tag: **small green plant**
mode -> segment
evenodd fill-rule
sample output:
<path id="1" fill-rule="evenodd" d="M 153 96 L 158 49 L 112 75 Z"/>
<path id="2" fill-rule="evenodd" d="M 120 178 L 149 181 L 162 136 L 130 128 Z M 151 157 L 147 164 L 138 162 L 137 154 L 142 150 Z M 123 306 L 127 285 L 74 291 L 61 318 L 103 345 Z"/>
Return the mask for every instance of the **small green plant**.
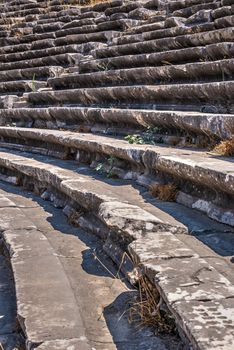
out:
<path id="1" fill-rule="evenodd" d="M 125 137 L 125 141 L 126 139 L 129 143 L 130 144 L 144 144 L 143 138 L 141 136 L 134 134 L 132 135 L 128 135 Z"/>
<path id="2" fill-rule="evenodd" d="M 152 128 L 153 127 L 149 127 L 141 134 L 143 135 L 132 134 L 134 135 L 128 135 L 124 138 L 131 144 L 148 144 L 155 145 L 155 134 L 161 131 L 161 129 L 160 127 L 156 127 Z"/>
<path id="3" fill-rule="evenodd" d="M 37 88 L 36 90 L 36 76 L 34 72 L 32 80 L 32 91 L 35 92 L 36 92 Z"/>
<path id="4" fill-rule="evenodd" d="M 116 158 L 114 156 L 110 156 L 107 160 L 108 164 L 109 164 L 109 168 L 107 172 L 105 169 L 105 167 L 104 163 L 98 163 L 96 167 L 95 166 L 95 171 L 96 171 L 100 174 L 104 174 L 109 178 L 113 177 L 113 172 L 112 172 Z"/>

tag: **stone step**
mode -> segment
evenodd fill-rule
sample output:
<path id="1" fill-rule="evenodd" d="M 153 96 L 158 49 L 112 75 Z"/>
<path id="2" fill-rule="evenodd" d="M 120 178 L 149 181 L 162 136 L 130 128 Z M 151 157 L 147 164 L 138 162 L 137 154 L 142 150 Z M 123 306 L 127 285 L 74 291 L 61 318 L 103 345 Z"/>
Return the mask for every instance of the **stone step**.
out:
<path id="1" fill-rule="evenodd" d="M 34 2 L 25 3 L 23 4 L 11 5 L 11 2 L 7 3 L 9 4 L 0 4 L 1 13 L 5 11 L 13 12 L 13 11 L 29 9 L 38 8 L 38 3 Z"/>
<path id="2" fill-rule="evenodd" d="M 26 339 L 27 349 L 40 345 L 46 341 L 55 341 L 59 339 L 83 339 L 74 343 L 79 349 L 86 350 L 91 349 L 85 336 L 85 331 L 79 308 L 75 298 L 69 281 L 66 275 L 60 260 L 56 255 L 49 241 L 44 235 L 14 202 L 1 196 L 0 201 L 1 221 L 0 219 L 1 238 L 5 247 L 9 254 L 14 277 L 17 302 L 17 317 Z M 46 284 L 49 288 L 44 288 Z"/>
<path id="3" fill-rule="evenodd" d="M 42 50 L 42 49 L 54 47 L 54 39 L 47 39 L 46 41 L 44 40 L 40 40 L 32 41 L 31 43 L 27 43 L 5 46 L 1 47 L 0 50 L 0 54 L 10 54 L 20 52 L 26 52 L 29 50 L 38 50 L 38 49 Z"/>
<path id="4" fill-rule="evenodd" d="M 215 113 L 233 113 L 233 105 L 232 105 L 234 90 L 234 86 L 232 81 L 222 82 L 181 84 L 163 85 L 139 85 L 127 86 L 105 87 L 78 89 L 62 90 L 38 92 L 28 94 L 28 103 L 33 106 L 40 105 L 77 105 L 90 106 L 94 105 L 103 106 L 116 106 L 120 105 L 135 108 L 167 109 L 184 110 L 191 110 L 203 112 L 207 112 L 211 111 Z"/>
<path id="5" fill-rule="evenodd" d="M 110 291 L 109 285 L 113 283 L 113 276 L 106 273 L 105 268 L 100 265 L 98 261 L 93 259 L 93 254 L 88 253 L 94 251 L 103 264 L 110 270 L 113 275 L 117 274 L 118 268 L 107 255 L 103 249 L 101 240 L 93 234 L 87 231 L 70 225 L 67 221 L 67 216 L 62 213 L 60 209 L 55 207 L 55 202 L 50 203 L 45 201 L 37 195 L 25 191 L 8 183 L 0 182 L 0 192 L 2 196 L 2 205 L 10 200 L 15 203 L 16 207 L 20 208 L 28 218 L 33 220 L 34 225 L 46 236 L 55 254 L 60 260 L 73 289 L 82 317 L 85 329 L 85 333 L 86 337 L 89 341 L 90 346 L 98 350 L 103 350 L 103 343 L 108 344 L 108 350 L 114 350 L 116 343 L 124 343 L 124 348 L 138 350 L 146 350 L 150 348 L 153 350 L 166 350 L 167 344 L 161 336 L 156 336 L 150 329 L 145 328 L 136 333 L 136 326 L 128 322 L 128 311 L 120 320 L 116 326 L 116 322 L 121 314 L 126 310 L 126 299 L 135 300 L 132 298 L 138 294 L 137 290 L 128 293 L 128 298 L 126 298 L 126 286 L 120 278 L 116 278 L 113 286 Z M 61 350 L 82 349 L 82 342 L 78 343 L 78 339 L 58 339 L 54 341 L 45 341 L 37 349 Z M 106 312 L 100 323 L 100 305 L 103 305 L 103 300 L 105 300 Z M 169 336 L 173 344 L 183 345 L 182 341 L 174 335 Z M 8 348 L 3 342 L 4 350 L 12 350 L 14 346 Z M 109 320 L 114 320 L 113 325 L 106 321 L 106 315 Z M 117 298 L 118 302 L 113 309 L 111 306 Z M 8 298 L 9 290 L 4 292 Z M 23 349 L 17 347 L 15 350 Z M 9 338 L 13 338 L 12 333 Z M 2 339 L 0 335 L 0 345 Z M 0 276 L 1 281 L 3 276 Z"/>
<path id="6" fill-rule="evenodd" d="M 35 25 L 33 29 L 33 33 L 42 33 L 51 32 L 55 32 L 61 29 L 63 25 L 63 23 L 61 22 L 51 22 L 53 23 L 39 24 Z"/>
<path id="7" fill-rule="evenodd" d="M 42 14 L 44 11 L 44 9 L 40 8 L 37 7 L 37 8 L 28 9 L 15 11 L 11 11 L 2 12 L 2 14 L 1 15 L 5 17 L 13 17 L 11 18 L 18 17 L 24 17 L 29 15 Z"/>
<path id="8" fill-rule="evenodd" d="M 205 4 L 210 1 L 204 0 L 175 0 L 177 1 L 173 0 L 169 1 L 171 2 L 166 2 L 165 5 L 171 13 L 172 12 L 185 8 L 190 8 L 188 7 L 204 4 Z"/>
<path id="9" fill-rule="evenodd" d="M 81 7 L 80 9 L 81 13 L 86 13 L 92 11 L 99 12 L 103 12 L 110 8 L 120 7 L 126 3 L 126 1 L 122 0 L 113 0 L 115 1 L 107 0 L 109 1 L 102 2 L 95 4 L 92 6 Z"/>
<path id="10" fill-rule="evenodd" d="M 0 162 L 2 170 L 7 169 L 23 179 L 26 186 L 44 191 L 42 196 L 56 197 L 60 194 L 67 197 L 59 207 L 64 207 L 71 199 L 85 210 L 80 219 L 79 223 L 85 225 L 85 214 L 87 210 L 93 213 L 97 219 L 96 228 L 102 222 L 102 235 L 107 253 L 116 261 L 120 261 L 122 255 L 118 256 L 117 251 L 119 247 L 113 240 L 115 235 L 117 242 L 121 240 L 122 244 L 121 250 L 129 251 L 137 264 L 158 289 L 163 300 L 174 316 L 178 327 L 189 340 L 194 348 L 207 350 L 216 349 L 230 350 L 232 345 L 229 340 L 233 338 L 233 328 L 225 325 L 233 323 L 233 305 L 230 301 L 233 296 L 233 285 L 228 278 L 229 274 L 222 274 L 211 265 L 212 253 L 208 256 L 205 254 L 206 250 L 200 250 L 199 254 L 182 241 L 186 234 L 178 234 L 184 230 L 184 225 L 177 226 L 173 217 L 171 223 L 167 221 L 168 216 L 156 207 L 153 215 L 135 204 L 139 202 L 139 194 L 128 186 L 129 192 L 110 181 L 103 181 L 97 177 L 89 176 L 85 169 L 69 162 L 55 161 L 47 157 L 33 157 L 29 154 L 0 152 Z M 27 254 L 31 255 L 31 251 L 22 249 L 22 240 L 19 251 L 18 235 L 22 232 L 22 227 L 25 223 L 19 213 L 13 212 L 15 208 L 11 208 L 13 216 L 8 216 L 8 223 L 11 229 L 6 236 L 5 240 L 10 243 L 13 251 L 17 251 L 16 260 L 22 259 Z M 35 235 L 27 233 L 27 235 L 21 234 L 27 246 L 35 247 L 37 252 L 41 244 L 47 245 L 47 239 L 40 240 L 42 232 L 36 236 L 36 243 L 33 239 Z M 40 268 L 44 267 L 47 257 L 48 248 L 43 246 L 43 263 L 40 262 Z M 23 264 L 20 275 L 21 277 L 29 264 Z M 59 275 L 60 269 L 57 269 L 50 283 Z M 25 311 L 27 318 L 32 318 L 33 312 Z M 49 274 L 54 265 L 51 263 L 45 274 Z M 224 260 L 219 260 L 219 265 L 225 266 Z M 69 314 L 70 318 L 75 314 L 76 308 Z M 108 228 L 107 233 L 103 232 L 103 225 Z M 216 312 L 220 312 L 221 316 L 217 318 Z M 49 314 L 44 312 L 43 319 Z M 177 231 L 177 236 L 171 233 Z M 92 231 L 92 224 L 88 227 Z M 54 305 L 55 298 L 50 305 Z M 113 246 L 117 248 L 114 253 Z M 34 259 L 39 259 L 37 254 Z M 222 332 L 218 333 L 221 326 Z M 17 232 L 11 232 L 17 228 Z M 229 313 L 225 312 L 228 307 Z M 54 186 L 53 191 L 50 184 Z M 59 258 L 54 255 L 55 260 Z M 30 327 L 34 326 L 32 321 Z M 40 328 L 43 329 L 43 323 Z"/>
<path id="11" fill-rule="evenodd" d="M 196 5 L 190 6 L 177 10 L 176 10 L 171 14 L 176 16 L 188 18 L 196 14 L 197 13 L 207 10 L 215 9 L 220 7 L 221 5 L 221 1 L 217 1 L 213 2 L 212 1 L 208 1 L 205 3 L 201 3 Z"/>
<path id="12" fill-rule="evenodd" d="M 234 209 L 231 205 L 230 200 L 234 195 L 234 182 L 233 178 L 234 170 L 233 163 L 229 161 L 229 158 L 222 157 L 217 154 L 212 154 L 202 151 L 161 146 L 162 145 L 147 145 L 130 144 L 125 140 L 91 134 L 77 133 L 66 131 L 21 128 L 11 127 L 0 127 L 0 133 L 5 144 L 9 143 L 11 148 L 11 144 L 30 146 L 32 153 L 34 147 L 43 149 L 52 155 L 66 158 L 68 155 L 79 162 L 86 163 L 95 168 L 98 164 L 102 164 L 103 171 L 111 171 L 112 176 L 116 176 L 126 179 L 134 179 L 139 183 L 149 186 L 149 183 L 171 182 L 175 183 L 179 191 L 176 197 L 176 201 L 190 207 L 201 211 L 213 219 L 228 225 L 234 226 Z M 108 159 L 113 159 L 113 163 L 111 167 Z"/>
<path id="13" fill-rule="evenodd" d="M 186 48 L 186 47 L 203 46 L 213 44 L 219 42 L 233 42 L 234 35 L 233 34 L 233 28 L 226 28 L 224 29 L 214 30 L 206 32 L 200 33 L 190 34 L 184 35 L 180 35 L 176 37 L 171 37 L 151 40 L 129 44 L 111 46 L 105 49 L 96 50 L 95 54 L 97 58 L 113 57 L 117 56 L 138 54 L 143 53 L 148 53 L 162 51 Z"/>
<path id="14" fill-rule="evenodd" d="M 134 21 L 127 19 L 119 19 L 121 20 L 110 21 L 112 20 L 107 20 L 101 23 L 89 25 L 86 25 L 63 29 L 56 31 L 56 36 L 57 38 L 64 37 L 71 35 L 89 33 L 89 34 L 99 32 L 112 31 L 116 31 L 123 30 L 138 23 L 138 21 Z"/>
<path id="15" fill-rule="evenodd" d="M 0 71 L 13 70 L 18 69 L 33 68 L 43 66 L 63 66 L 63 67 L 76 65 L 83 55 L 79 54 L 70 54 L 66 53 L 66 54 L 57 55 L 38 58 L 27 60 L 18 61 L 0 64 Z"/>
<path id="16" fill-rule="evenodd" d="M 165 22 L 163 19 L 162 21 L 158 21 L 151 23 L 142 24 L 138 26 L 134 26 L 133 28 L 129 28 L 129 30 L 128 31 L 123 34 L 126 35 L 140 34 L 144 32 L 149 32 L 159 30 L 161 30 L 165 28 Z"/>
<path id="17" fill-rule="evenodd" d="M 29 35 L 14 37 L 2 38 L 0 41 L 1 46 L 7 46 L 16 45 L 34 42 L 39 41 L 41 42 L 43 40 L 53 39 L 55 38 L 55 34 L 51 32 L 47 33 L 44 33 L 40 34 L 34 33 Z"/>
<path id="18" fill-rule="evenodd" d="M 0 238 L 0 307 L 1 311 L 0 328 L 0 346 L 4 349 L 23 349 L 24 344 L 24 340 L 20 333 L 18 329 L 18 324 L 16 314 L 16 299 L 15 292 L 14 279 L 9 262 L 8 258 L 4 252 L 4 248 Z M 8 201 L 1 195 L 0 202 L 0 206 L 4 206 Z"/>
<path id="19" fill-rule="evenodd" d="M 64 37 L 58 38 L 55 39 L 55 45 L 57 46 L 61 46 L 71 44 L 78 44 L 92 42 L 101 42 L 105 43 L 110 41 L 114 36 L 118 36 L 122 33 L 118 31 L 113 31 L 108 31 L 94 33 L 88 33 L 80 34 L 68 35 Z"/>
<path id="20" fill-rule="evenodd" d="M 213 23 L 206 23 L 204 24 L 191 26 L 191 27 L 180 26 L 172 27 L 145 32 L 138 34 L 133 33 L 133 34 L 129 33 L 128 35 L 123 34 L 121 37 L 113 39 L 113 45 L 122 45 L 136 43 L 153 40 L 159 39 L 163 39 L 174 38 L 182 36 L 194 34 L 204 32 L 204 33 L 209 32 L 216 29 Z"/>
<path id="21" fill-rule="evenodd" d="M 14 62 L 16 61 L 29 60 L 42 57 L 49 56 L 59 55 L 73 53 L 83 53 L 87 50 L 88 44 L 92 50 L 95 46 L 90 46 L 93 44 L 92 43 L 87 43 L 86 45 L 82 44 L 78 45 L 70 45 L 54 47 L 46 48 L 42 50 L 41 49 L 37 50 L 30 50 L 30 49 L 24 52 L 19 52 L 7 54 L 0 54 L 0 66 L 1 68 L 1 64 Z"/>
<path id="22" fill-rule="evenodd" d="M 10 81 L 1 82 L 0 87 L 0 93 L 3 94 L 15 93 L 17 95 L 21 95 L 25 92 L 37 91 L 42 88 L 44 88 L 47 86 L 47 82 L 43 81 L 39 81 L 34 78 L 35 79 L 30 80 Z"/>
<path id="23" fill-rule="evenodd" d="M 216 27 L 219 28 L 224 28 L 229 26 L 233 26 L 234 24 L 234 15 L 230 15 L 232 16 L 228 16 L 215 20 Z"/>
<path id="24" fill-rule="evenodd" d="M 234 43 L 230 42 L 223 42 L 225 43 L 210 44 L 212 45 L 194 47 L 190 48 L 178 49 L 167 51 L 144 54 L 129 55 L 98 59 L 84 59 L 80 61 L 79 66 L 79 73 L 86 73 L 96 71 L 114 69 L 137 67 L 156 66 L 168 65 L 198 61 L 204 62 L 216 60 L 226 58 L 230 58 L 234 57 Z"/>
<path id="25" fill-rule="evenodd" d="M 48 85 L 54 89 L 68 89 L 104 86 L 109 86 L 145 84 L 160 84 L 180 82 L 192 81 L 201 82 L 224 80 L 230 80 L 234 78 L 234 59 L 226 60 L 222 60 L 209 62 L 189 63 L 181 65 L 172 65 L 157 67 L 147 67 L 116 70 L 110 70 L 98 72 L 93 72 L 84 74 L 76 73 L 63 75 L 62 77 L 52 78 L 48 79 Z"/>
<path id="26" fill-rule="evenodd" d="M 60 128 L 67 126 L 73 127 L 81 125 L 88 125 L 91 131 L 96 132 L 96 126 L 99 125 L 98 132 L 108 133 L 115 132 L 117 128 L 123 131 L 129 128 L 139 130 L 158 127 L 159 133 L 161 129 L 166 130 L 168 134 L 173 134 L 178 136 L 178 134 L 187 135 L 196 135 L 195 140 L 199 139 L 199 135 L 204 138 L 207 137 L 211 140 L 232 138 L 232 130 L 228 126 L 233 124 L 234 114 L 201 113 L 195 112 L 169 111 L 134 109 L 126 109 L 91 107 L 50 107 L 48 108 L 18 108 L 0 109 L 0 125 L 10 125 L 15 122 L 18 126 L 34 125 L 36 127 Z"/>
<path id="27" fill-rule="evenodd" d="M 50 77 L 55 77 L 60 76 L 63 72 L 64 74 L 64 70 L 62 67 L 56 66 L 43 66 L 39 67 L 21 69 L 9 70 L 0 71 L 0 82 L 18 80 L 22 80 L 24 79 L 31 80 L 35 79 L 46 80 Z"/>

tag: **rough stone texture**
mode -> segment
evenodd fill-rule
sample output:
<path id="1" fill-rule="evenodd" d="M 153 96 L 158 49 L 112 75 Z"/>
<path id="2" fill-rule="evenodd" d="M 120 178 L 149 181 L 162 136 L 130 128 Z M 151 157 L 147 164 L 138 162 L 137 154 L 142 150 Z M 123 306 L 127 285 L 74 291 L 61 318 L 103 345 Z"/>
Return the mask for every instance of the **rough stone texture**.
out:
<path id="1" fill-rule="evenodd" d="M 53 208 L 51 204 L 45 203 L 41 199 L 7 185 L 2 184 L 0 189 L 1 197 L 0 203 L 4 204 L 7 199 L 20 209 L 27 218 L 33 219 L 33 224 L 37 226 L 37 230 L 27 231 L 30 236 L 30 240 L 20 242 L 19 248 L 24 252 L 25 264 L 20 268 L 26 270 L 27 259 L 26 255 L 30 254 L 30 260 L 37 260 L 37 251 L 44 246 L 46 241 L 50 243 L 50 252 L 59 259 L 62 267 L 69 281 L 70 287 L 73 292 L 80 310 L 85 327 L 86 335 L 92 347 L 98 350 L 113 350 L 117 348 L 121 350 L 145 350 L 149 349 L 158 350 L 164 350 L 168 348 L 167 343 L 170 342 L 170 349 L 184 349 L 181 343 L 175 336 L 161 337 L 157 336 L 149 329 L 136 332 L 135 326 L 127 324 L 126 303 L 132 300 L 133 295 L 137 295 L 135 290 L 131 290 L 122 282 L 111 275 L 93 256 L 94 252 L 113 275 L 117 274 L 116 268 L 104 254 L 99 240 L 87 232 L 69 226 L 60 210 Z M 88 349 L 85 345 L 86 338 L 82 335 L 78 338 L 46 340 L 37 348 L 42 349 L 71 350 Z M 38 231 L 45 236 L 41 243 L 36 238 Z M 46 257 L 49 252 L 47 248 L 42 252 L 42 257 Z M 41 294 L 37 292 L 37 297 L 42 304 Z M 31 349 L 30 341 L 26 348 Z M 8 244 L 14 245 L 13 239 Z M 44 273 L 39 277 L 44 280 Z M 16 284 L 20 284 L 20 281 L 16 280 Z M 32 327 L 30 323 L 28 330 Z M 54 321 L 52 317 L 50 322 Z"/>
<path id="2" fill-rule="evenodd" d="M 194 315 L 193 302 L 210 302 L 213 310 L 219 312 L 216 301 L 220 300 L 222 304 L 233 298 L 234 288 L 229 280 L 218 272 L 215 268 L 194 252 L 170 232 L 165 229 L 171 227 L 160 222 L 157 218 L 135 206 L 116 200 L 117 192 L 114 197 L 105 190 L 105 195 L 100 194 L 104 192 L 100 187 L 100 193 L 97 192 L 97 186 L 93 189 L 85 190 L 84 177 L 80 175 L 75 183 L 73 172 L 73 180 L 69 180 L 69 172 L 59 171 L 53 165 L 44 166 L 35 161 L 32 167 L 33 161 L 29 159 L 23 161 L 22 157 L 16 156 L 14 161 L 7 160 L 8 167 L 17 169 L 43 182 L 52 183 L 79 204 L 86 205 L 86 209 L 92 210 L 105 224 L 108 228 L 117 233 L 120 239 L 132 239 L 136 240 L 131 245 L 131 254 L 137 258 L 144 271 L 160 290 L 164 299 L 178 322 L 178 326 L 182 328 L 196 348 L 201 343 L 205 348 L 209 348 L 209 340 L 198 334 L 193 339 L 194 329 L 199 329 L 201 322 L 198 309 Z M 34 247 L 33 252 L 33 258 L 38 259 L 36 252 L 38 246 L 34 235 L 32 240 L 32 230 L 25 232 L 24 246 L 30 242 L 30 247 Z M 222 339 L 216 335 L 216 342 L 212 343 L 215 349 L 219 343 L 220 349 L 225 347 L 227 343 L 225 338 L 233 334 L 231 329 L 226 327 L 222 334 Z M 16 238 L 10 231 L 4 231 L 8 243 L 11 247 L 17 244 L 17 236 L 21 231 L 17 230 Z M 21 247 L 18 253 L 22 258 L 26 254 L 32 254 Z M 189 325 L 187 321 L 187 308 L 191 305 L 191 316 Z M 234 322 L 228 315 L 221 327 L 228 322 Z M 182 312 L 179 307 L 182 302 L 187 305 Z M 173 253 L 168 245 L 168 241 L 172 244 L 174 251 Z M 44 253 L 47 258 L 46 249 L 42 248 Z M 48 177 L 50 172 L 53 177 Z M 47 243 L 43 241 L 39 245 Z M 211 329 L 210 334 L 214 336 Z M 212 317 L 211 322 L 215 322 Z M 22 242 L 22 236 L 19 241 Z"/>
<path id="3" fill-rule="evenodd" d="M 69 147 L 77 150 L 77 159 L 79 159 L 81 150 L 95 155 L 97 153 L 131 162 L 133 166 L 137 166 L 146 173 L 146 169 L 161 171 L 183 179 L 187 181 L 214 189 L 218 192 L 233 194 L 233 180 L 232 175 L 234 171 L 232 162 L 227 163 L 225 158 L 218 158 L 214 155 L 201 152 L 188 150 L 167 148 L 158 146 L 152 146 L 130 145 L 124 140 L 115 140 L 115 144 L 110 138 L 94 135 L 80 134 L 63 131 L 53 131 L 34 129 L 0 127 L 0 134 L 4 137 L 12 137 L 19 140 L 21 139 L 38 140 L 42 142 Z M 216 204 L 203 196 L 199 192 L 192 197 L 181 192 L 178 196 L 178 202 L 205 212 L 212 218 L 229 225 L 233 226 L 233 209 L 224 205 L 219 210 L 220 204 L 218 201 L 219 194 L 216 194 Z M 29 150 L 31 149 L 23 146 L 23 150 Z M 47 153 L 42 150 L 42 155 Z M 40 153 L 40 148 L 37 152 Z"/>
<path id="4" fill-rule="evenodd" d="M 146 273 L 157 288 L 176 319 L 178 327 L 196 349 L 230 349 L 233 342 L 233 302 L 233 255 L 234 195 L 232 158 L 224 158 L 214 153 L 208 153 L 217 142 L 233 136 L 233 5 L 231 0 L 128 1 L 122 0 L 105 1 L 93 6 L 86 0 L 77 0 L 70 6 L 61 0 L 38 1 L 40 0 L 1 1 L 0 8 L 0 136 L 0 147 L 5 147 L 5 151 L 0 153 L 1 179 L 33 190 L 71 217 L 78 208 L 82 210 L 74 222 L 101 237 L 104 243 L 103 248 L 117 264 L 121 263 L 123 253 L 130 250 L 142 273 Z M 20 209 L 11 199 L 1 197 L 0 220 L 13 255 L 12 261 L 20 259 L 41 261 L 45 257 L 52 260 L 51 267 L 56 268 L 53 287 L 58 281 L 59 267 L 64 277 L 71 276 L 70 282 L 81 296 L 86 293 L 75 280 L 74 266 L 53 253 L 52 245 L 57 254 L 66 255 L 71 246 L 64 245 L 61 254 L 58 242 L 62 242 L 63 230 L 58 241 L 47 238 L 52 246 L 44 247 L 46 241 L 37 242 L 37 238 L 46 233 L 25 219 Z M 80 348 L 81 338 L 71 330 L 68 338 L 56 338 L 57 326 L 51 329 L 51 338 L 45 339 L 43 325 L 38 326 L 30 320 L 32 327 L 36 327 L 44 342 L 39 348 L 63 349 Z M 152 197 L 147 190 L 153 182 L 160 184 L 174 183 L 178 189 L 175 203 L 168 203 Z M 135 271 L 131 261 L 124 261 L 123 272 L 133 280 Z M 26 264 L 15 264 L 14 270 L 21 278 L 28 277 Z M 163 348 L 161 343 L 154 344 L 149 338 L 140 349 Z M 120 349 L 131 346 L 124 344 L 126 333 L 118 345 L 118 336 L 114 339 Z M 28 278 L 23 291 L 36 288 Z M 100 336 L 94 343 L 91 327 L 92 348 L 104 341 Z M 122 140 L 126 135 L 133 139 L 133 145 Z M 45 252 L 37 251 L 40 242 Z M 147 137 L 150 144 L 135 144 L 144 142 Z M 201 147 L 207 150 L 196 150 L 191 147 Z M 40 290 L 43 300 L 46 291 Z M 48 128 L 65 130 L 44 130 Z M 33 254 L 27 247 L 33 247 Z M 98 167 L 103 173 L 97 174 Z M 74 244 L 79 252 L 81 247 Z M 40 227 L 48 227 L 43 222 Z M 79 271 L 82 280 L 85 276 Z"/>

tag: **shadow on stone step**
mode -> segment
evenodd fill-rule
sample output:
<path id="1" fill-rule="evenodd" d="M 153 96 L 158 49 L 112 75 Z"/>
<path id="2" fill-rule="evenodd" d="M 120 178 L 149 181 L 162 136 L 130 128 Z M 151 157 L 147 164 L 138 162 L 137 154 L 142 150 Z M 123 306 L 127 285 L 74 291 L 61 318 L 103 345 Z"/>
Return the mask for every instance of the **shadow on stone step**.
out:
<path id="1" fill-rule="evenodd" d="M 81 259 L 78 257 L 78 262 L 86 273 L 92 276 L 97 276 L 110 279 L 109 287 L 110 291 L 117 274 L 117 267 L 107 255 L 103 252 L 101 242 L 98 237 L 68 224 L 66 216 L 61 213 L 61 209 L 54 208 L 51 203 L 45 201 L 39 197 L 27 191 L 23 191 L 21 187 L 15 187 L 11 185 L 0 182 L 0 189 L 12 194 L 22 196 L 17 204 L 23 206 L 30 208 L 30 202 L 33 209 L 36 203 L 48 213 L 46 220 L 50 224 L 53 235 L 57 230 L 64 235 L 71 235 L 76 237 L 85 244 L 87 249 L 82 250 L 81 255 Z M 155 334 L 155 330 L 144 328 L 139 330 L 135 325 L 131 325 L 128 321 L 128 311 L 129 303 L 133 301 L 137 291 L 129 291 L 126 287 L 126 292 L 121 293 L 116 297 L 112 303 L 108 304 L 108 300 L 103 300 L 103 305 L 107 305 L 103 309 L 103 313 L 101 316 L 105 322 L 113 340 L 114 345 L 107 343 L 103 343 L 103 346 L 111 346 L 110 349 L 123 350 L 146 350 L 150 349 L 155 350 L 183 350 L 183 345 L 177 336 L 167 335 L 161 337 Z M 97 349 L 100 349 L 99 339 L 96 344 L 94 338 L 93 343 L 97 345 Z M 33 220 L 37 226 L 37 218 L 34 216 Z M 125 284 L 124 277 L 120 275 L 124 285 Z M 94 292 L 86 291 L 86 294 Z M 126 284 L 131 290 L 133 288 Z M 95 303 L 95 296 L 92 302 Z M 43 216 L 38 219 L 43 220 Z M 73 265 L 74 270 L 75 272 L 75 265 Z M 99 288 L 103 287 L 100 284 Z"/>

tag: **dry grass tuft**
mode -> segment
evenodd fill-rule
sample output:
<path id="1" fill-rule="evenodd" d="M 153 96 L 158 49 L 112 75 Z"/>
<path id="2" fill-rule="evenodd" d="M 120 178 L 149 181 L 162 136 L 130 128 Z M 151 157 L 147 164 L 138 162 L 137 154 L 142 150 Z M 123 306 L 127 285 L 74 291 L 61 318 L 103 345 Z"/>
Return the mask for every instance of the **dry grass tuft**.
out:
<path id="1" fill-rule="evenodd" d="M 231 139 L 223 141 L 215 147 L 213 151 L 221 155 L 226 156 L 234 156 L 234 135 Z"/>
<path id="2" fill-rule="evenodd" d="M 146 276 L 141 276 L 138 281 L 139 294 L 138 298 L 135 302 L 130 305 L 129 314 L 129 322 L 137 324 L 139 328 L 152 327 L 156 329 L 160 332 L 170 333 L 175 331 L 175 324 L 172 318 L 167 315 L 166 313 L 161 311 L 160 308 L 162 304 L 162 299 L 158 291 L 155 286 L 153 286 Z"/>
<path id="3" fill-rule="evenodd" d="M 178 191 L 178 189 L 176 185 L 172 183 L 166 184 L 161 184 L 155 183 L 150 186 L 150 193 L 155 197 L 161 200 L 166 201 L 175 201 Z"/>

